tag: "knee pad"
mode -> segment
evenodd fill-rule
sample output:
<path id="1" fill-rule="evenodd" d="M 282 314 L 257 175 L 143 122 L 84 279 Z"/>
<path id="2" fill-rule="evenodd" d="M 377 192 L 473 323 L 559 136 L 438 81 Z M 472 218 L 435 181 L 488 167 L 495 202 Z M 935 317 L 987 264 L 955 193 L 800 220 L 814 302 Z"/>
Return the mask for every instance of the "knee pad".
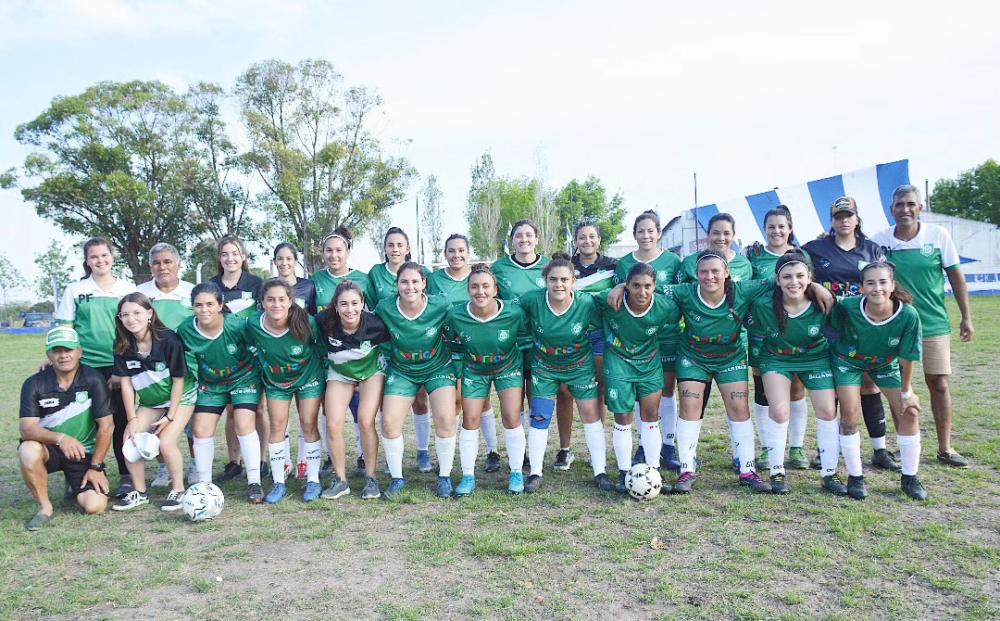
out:
<path id="1" fill-rule="evenodd" d="M 754 403 L 759 406 L 766 407 L 769 405 L 763 385 L 762 377 L 757 375 L 753 375 L 754 389 Z"/>
<path id="2" fill-rule="evenodd" d="M 355 392 L 352 397 L 349 403 L 349 409 L 352 415 L 354 422 L 357 423 L 358 421 L 358 411 L 360 399 L 359 393 Z"/>
<path id="3" fill-rule="evenodd" d="M 549 428 L 555 409 L 555 399 L 533 398 L 530 400 L 530 423 L 532 428 L 544 430 Z"/>

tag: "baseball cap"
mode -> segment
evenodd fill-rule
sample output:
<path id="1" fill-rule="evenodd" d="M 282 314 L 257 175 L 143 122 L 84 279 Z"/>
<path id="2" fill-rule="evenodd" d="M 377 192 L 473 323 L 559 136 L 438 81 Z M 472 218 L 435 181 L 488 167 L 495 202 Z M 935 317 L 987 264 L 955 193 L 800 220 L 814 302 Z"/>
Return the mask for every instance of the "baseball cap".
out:
<path id="1" fill-rule="evenodd" d="M 856 215 L 858 210 L 856 200 L 852 197 L 846 195 L 835 200 L 831 208 L 831 216 L 837 215 L 839 213 L 844 212 L 848 212 Z"/>
<path id="2" fill-rule="evenodd" d="M 75 349 L 80 348 L 80 344 L 77 332 L 73 328 L 65 326 L 58 326 L 48 331 L 46 335 L 46 352 L 57 347 L 63 347 L 69 349 Z"/>

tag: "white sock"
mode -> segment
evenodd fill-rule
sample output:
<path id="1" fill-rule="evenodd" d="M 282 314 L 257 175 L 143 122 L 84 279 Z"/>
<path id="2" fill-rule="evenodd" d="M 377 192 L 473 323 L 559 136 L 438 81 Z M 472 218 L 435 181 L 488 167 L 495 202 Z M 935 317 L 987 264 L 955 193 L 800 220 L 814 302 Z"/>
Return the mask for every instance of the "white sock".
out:
<path id="1" fill-rule="evenodd" d="M 305 442 L 305 454 L 306 462 L 307 482 L 319 482 L 319 474 L 322 458 L 322 443 L 319 439 L 317 442 Z"/>
<path id="2" fill-rule="evenodd" d="M 527 450 L 530 463 L 530 475 L 542 475 L 542 467 L 547 446 L 548 429 L 538 429 L 529 425 L 527 435 Z"/>
<path id="3" fill-rule="evenodd" d="M 603 424 L 602 422 L 598 421 L 593 423 L 586 423 L 583 425 L 585 438 L 590 454 L 592 468 L 595 476 L 606 472 L 606 441 Z"/>
<path id="4" fill-rule="evenodd" d="M 435 445 L 439 466 L 439 476 L 446 477 L 450 476 L 453 465 L 456 446 L 456 435 L 447 438 L 443 438 L 435 434 Z M 478 436 L 476 439 L 478 445 Z"/>
<path id="5" fill-rule="evenodd" d="M 788 446 L 793 447 L 803 447 L 808 421 L 808 415 L 807 400 L 804 398 L 790 403 L 790 414 L 788 430 Z"/>
<path id="6" fill-rule="evenodd" d="M 260 442 L 258 432 L 254 431 L 249 434 L 242 436 L 238 436 L 238 440 L 245 469 L 248 484 L 261 484 L 260 473 L 261 455 Z"/>
<path id="7" fill-rule="evenodd" d="M 614 423 L 612 438 L 612 442 L 617 464 L 619 470 L 629 470 L 631 461 L 633 440 L 632 437 L 631 424 L 624 424 Z"/>
<path id="8" fill-rule="evenodd" d="M 417 451 L 425 451 L 429 450 L 430 438 L 430 413 L 420 414 L 413 413 L 412 417 L 415 434 Z"/>
<path id="9" fill-rule="evenodd" d="M 767 439 L 768 457 L 771 475 L 785 474 L 784 459 L 785 448 L 789 431 L 789 422 L 780 423 L 769 418 L 766 422 L 765 430 Z"/>
<path id="10" fill-rule="evenodd" d="M 404 443 L 403 436 L 401 435 L 397 438 L 392 439 L 385 437 L 382 439 L 382 443 L 387 464 L 391 478 L 398 479 L 403 478 L 402 469 L 402 464 L 404 448 Z"/>
<path id="11" fill-rule="evenodd" d="M 513 429 L 505 429 L 505 445 L 508 456 L 508 463 L 512 472 L 518 472 L 522 470 L 526 444 L 526 435 L 523 427 L 518 426 Z"/>
<path id="12" fill-rule="evenodd" d="M 482 413 L 481 418 L 481 432 L 488 452 L 497 452 L 498 444 L 496 421 L 495 415 L 491 407 Z"/>
<path id="13" fill-rule="evenodd" d="M 840 435 L 840 447 L 844 458 L 845 466 L 849 476 L 862 476 L 863 472 L 860 451 L 860 435 L 858 431 L 850 435 Z"/>
<path id="14" fill-rule="evenodd" d="M 734 453 L 739 463 L 740 469 L 740 473 L 743 474 L 754 471 L 755 447 L 755 437 L 752 420 L 749 420 L 740 422 L 731 421 L 730 426 L 732 433 L 732 439 L 735 449 Z"/>
<path id="15" fill-rule="evenodd" d="M 306 452 L 304 435 L 300 433 L 298 440 L 297 463 L 306 463 Z M 285 449 L 288 455 L 290 454 L 289 437 L 286 433 L 285 440 Z"/>
<path id="16" fill-rule="evenodd" d="M 821 467 L 821 477 L 831 476 L 836 474 L 840 451 L 839 442 L 839 421 L 835 419 L 830 421 L 821 420 L 816 418 L 817 430 L 816 434 L 820 457 Z"/>
<path id="17" fill-rule="evenodd" d="M 919 432 L 914 435 L 901 435 L 897 434 L 897 442 L 900 452 L 900 464 L 903 475 L 917 475 L 921 453 L 921 437 Z"/>
<path id="18" fill-rule="evenodd" d="M 762 447 L 768 447 L 768 437 L 766 432 L 767 428 L 767 422 L 769 419 L 769 406 L 764 406 L 754 403 L 754 419 L 757 432 L 758 441 Z"/>
<path id="19" fill-rule="evenodd" d="M 676 425 L 676 442 L 677 454 L 680 465 L 680 472 L 696 472 L 696 462 L 697 446 L 701 428 L 701 421 L 687 421 L 678 417 Z"/>
<path id="20" fill-rule="evenodd" d="M 271 469 L 272 478 L 275 484 L 281 484 L 285 483 L 285 479 L 284 464 L 287 453 L 285 451 L 285 446 L 284 442 L 268 443 L 269 458 Z"/>
<path id="21" fill-rule="evenodd" d="M 871 438 L 871 442 L 873 450 L 877 450 L 886 449 L 886 436 L 882 436 L 877 438 Z"/>
<path id="22" fill-rule="evenodd" d="M 460 427 L 459 434 L 459 443 L 460 459 L 463 476 L 474 476 L 475 466 L 479 445 L 479 430 L 467 430 Z"/>
<path id="23" fill-rule="evenodd" d="M 208 438 L 194 438 L 193 443 L 194 461 L 199 482 L 211 482 L 215 448 L 214 437 Z"/>
<path id="24" fill-rule="evenodd" d="M 660 400 L 659 408 L 660 422 L 660 431 L 662 444 L 673 446 L 675 443 L 675 438 L 677 418 L 676 409 L 676 398 L 663 396 Z"/>
<path id="25" fill-rule="evenodd" d="M 640 430 L 640 442 L 643 447 L 645 456 L 645 463 L 655 469 L 658 469 L 660 465 L 660 450 L 661 443 L 660 421 L 644 422 L 640 420 L 638 423 Z"/>

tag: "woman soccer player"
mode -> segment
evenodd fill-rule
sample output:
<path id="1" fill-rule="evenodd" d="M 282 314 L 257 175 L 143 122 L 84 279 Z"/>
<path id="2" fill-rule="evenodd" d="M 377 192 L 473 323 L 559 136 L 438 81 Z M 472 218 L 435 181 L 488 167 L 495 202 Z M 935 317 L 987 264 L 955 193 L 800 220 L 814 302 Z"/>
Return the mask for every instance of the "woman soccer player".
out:
<path id="1" fill-rule="evenodd" d="M 144 294 L 135 292 L 123 297 L 118 306 L 115 345 L 115 374 L 120 377 L 123 403 L 128 421 L 123 440 L 128 443 L 135 434 L 153 430 L 160 438 L 160 452 L 170 475 L 171 489 L 161 507 L 162 511 L 175 511 L 181 508 L 181 498 L 185 490 L 183 476 L 183 457 L 177 443 L 193 412 L 196 399 L 196 383 L 187 366 L 183 344 L 175 333 L 164 326 L 158 317 L 150 301 Z M 134 489 L 114 504 L 113 510 L 126 511 L 148 503 L 145 480 L 145 460 L 141 459 L 127 464 Z"/>
<path id="2" fill-rule="evenodd" d="M 525 448 L 525 433 L 520 421 L 520 411 L 523 397 L 524 379 L 522 369 L 522 357 L 518 345 L 518 336 L 526 332 L 524 313 L 517 304 L 497 299 L 497 281 L 486 264 L 478 264 L 472 267 L 468 282 L 469 302 L 453 306 L 449 312 L 446 326 L 450 336 L 460 346 L 463 399 L 463 420 L 458 439 L 463 476 L 456 490 L 456 496 L 470 495 L 476 487 L 475 466 L 478 448 L 478 432 L 484 411 L 489 409 L 489 391 L 491 384 L 499 396 L 510 470 L 508 492 L 517 494 L 525 490 L 522 471 Z"/>
<path id="3" fill-rule="evenodd" d="M 335 478 L 321 496 L 327 499 L 335 499 L 351 492 L 346 479 L 345 452 L 343 425 L 347 407 L 357 390 L 360 396 L 357 412 L 366 478 L 361 498 L 370 499 L 380 497 L 381 493 L 375 474 L 378 445 L 378 435 L 375 428 L 375 418 L 380 406 L 384 382 L 385 362 L 379 345 L 390 340 L 388 329 L 378 316 L 364 310 L 365 302 L 363 290 L 356 282 L 344 280 L 337 287 L 331 305 L 316 317 L 320 332 L 320 345 L 325 348 L 327 361 L 325 407 L 329 414 L 326 421 Z"/>
<path id="4" fill-rule="evenodd" d="M 349 261 L 353 245 L 353 238 L 351 233 L 346 227 L 338 227 L 334 232 L 328 235 L 322 240 L 321 245 L 324 263 L 324 269 L 318 271 L 312 275 L 317 294 L 317 308 L 321 310 L 327 308 L 331 303 L 336 289 L 343 280 L 349 280 L 356 283 L 365 294 L 365 298 L 371 308 L 375 302 L 370 299 L 369 279 L 367 273 L 349 268 Z"/>
<path id="5" fill-rule="evenodd" d="M 886 396 L 894 420 L 900 452 L 902 490 L 913 499 L 924 500 L 928 496 L 917 476 L 920 457 L 919 402 L 911 388 L 913 363 L 920 360 L 921 332 L 919 317 L 910 303 L 912 298 L 896 284 L 892 263 L 875 262 L 861 269 L 862 296 L 840 298 L 831 321 L 839 336 L 833 345 L 832 368 L 841 415 L 840 446 L 849 476 L 846 491 L 852 498 L 861 499 L 867 495 L 860 456 L 860 436 L 857 429 L 861 416 L 861 387 L 863 374 L 868 374 Z"/>
<path id="6" fill-rule="evenodd" d="M 219 418 L 230 405 L 240 450 L 247 466 L 248 500 L 257 505 L 265 499 L 261 487 L 261 458 L 260 439 L 255 427 L 256 410 L 260 399 L 259 375 L 246 330 L 246 319 L 229 314 L 223 315 L 224 301 L 222 290 L 215 283 L 207 282 L 195 286 L 191 295 L 195 316 L 178 326 L 177 333 L 196 365 L 198 392 L 195 406 L 193 450 L 199 481 L 211 482 L 215 450 L 214 435 Z"/>
<path id="7" fill-rule="evenodd" d="M 675 435 L 677 415 L 677 407 L 675 394 L 676 376 L 676 360 L 680 337 L 680 326 L 676 323 L 665 325 L 658 331 L 658 348 L 662 377 L 662 393 L 659 404 L 659 413 L 661 444 L 658 452 L 659 458 L 655 460 L 651 457 L 647 463 L 658 463 L 671 470 L 679 470 L 675 447 Z M 624 284 L 630 271 L 636 264 L 645 263 L 652 267 L 656 275 L 656 288 L 663 294 L 676 279 L 682 262 L 674 253 L 661 250 L 658 246 L 661 229 L 658 215 L 653 211 L 645 211 L 636 218 L 633 225 L 633 235 L 638 247 L 636 251 L 621 258 L 615 272 L 616 284 Z M 633 461 L 637 463 L 645 460 L 644 448 L 641 443 L 639 452 Z"/>
<path id="8" fill-rule="evenodd" d="M 564 253 L 557 253 L 543 270 L 547 289 L 528 292 L 520 297 L 520 303 L 528 320 L 533 339 L 531 369 L 531 424 L 527 439 L 531 473 L 525 485 L 525 492 L 537 492 L 542 484 L 542 468 L 548 433 L 555 406 L 555 399 L 561 384 L 566 384 L 575 400 L 582 421 L 596 486 L 603 491 L 611 491 L 616 487 L 606 473 L 606 440 L 598 406 L 596 374 L 588 332 L 600 319 L 596 304 L 591 294 L 573 292 L 574 276 L 571 258 Z"/>
<path id="9" fill-rule="evenodd" d="M 305 448 L 307 472 L 303 501 L 308 502 L 316 500 L 321 492 L 319 473 L 322 449 L 317 424 L 318 413 L 325 386 L 323 369 L 318 341 L 319 331 L 315 319 L 293 301 L 293 289 L 279 278 L 272 278 L 264 283 L 261 290 L 261 301 L 263 312 L 247 321 L 248 339 L 254 347 L 260 367 L 271 431 L 268 449 L 274 486 L 265 499 L 270 505 L 280 502 L 286 495 L 284 464 L 288 459 L 285 437 L 291 401 L 295 399 L 301 428 L 306 440 Z"/>
<path id="10" fill-rule="evenodd" d="M 638 262 L 630 268 L 625 280 L 624 303 L 616 310 L 609 306 L 602 296 L 594 297 L 601 311 L 607 348 L 604 370 L 605 399 L 608 409 L 614 414 L 615 422 L 612 440 L 619 471 L 617 491 L 625 493 L 625 476 L 629 468 L 632 452 L 632 424 L 634 419 L 633 408 L 638 402 L 640 419 L 640 440 L 647 464 L 655 468 L 659 467 L 661 441 L 659 411 L 663 386 L 663 374 L 659 352 L 659 331 L 677 325 L 681 313 L 671 298 L 658 293 L 657 271 L 648 263 Z"/>
<path id="11" fill-rule="evenodd" d="M 734 217 L 727 213 L 718 213 L 710 218 L 708 225 L 708 233 L 709 249 L 721 256 L 727 261 L 731 279 L 734 283 L 752 279 L 753 268 L 749 260 L 744 256 L 734 251 L 732 245 L 735 239 L 736 230 Z M 682 262 L 678 275 L 678 282 L 694 283 L 698 281 L 697 270 L 698 254 L 693 254 L 686 257 Z"/>
<path id="12" fill-rule="evenodd" d="M 405 416 L 420 389 L 424 388 L 428 394 L 436 432 L 435 443 L 439 466 L 436 493 L 439 497 L 450 497 L 454 491 L 450 477 L 456 444 L 455 376 L 450 354 L 443 340 L 442 331 L 447 313 L 452 305 L 441 297 L 425 295 L 426 279 L 423 267 L 413 262 L 406 262 L 398 269 L 398 294 L 395 298 L 382 300 L 374 310 L 390 330 L 391 352 L 382 406 L 383 445 L 392 480 L 385 493 L 387 499 L 395 499 L 403 491 L 405 483 L 402 474 L 403 439 L 402 433 Z"/>
<path id="13" fill-rule="evenodd" d="M 786 494 L 789 490 L 784 471 L 784 452 L 794 396 L 794 382 L 797 378 L 809 392 L 817 420 L 817 438 L 822 464 L 821 477 L 823 488 L 836 492 L 844 487 L 836 475 L 839 449 L 836 415 L 836 397 L 829 362 L 829 348 L 825 333 L 827 317 L 812 301 L 808 290 L 812 280 L 809 259 L 803 252 L 793 249 L 776 260 L 775 269 L 777 280 L 772 296 L 762 295 L 752 301 L 751 310 L 755 326 L 764 339 L 758 345 L 757 361 L 769 404 L 769 418 L 759 422 L 762 441 L 768 452 L 769 458 L 771 492 Z"/>
<path id="14" fill-rule="evenodd" d="M 113 274 L 114 254 L 111 243 L 104 238 L 90 238 L 83 246 L 84 266 L 84 278 L 67 286 L 55 314 L 55 320 L 59 323 L 77 329 L 83 354 L 80 363 L 101 372 L 108 382 L 111 410 L 114 422 L 113 448 L 121 481 L 115 496 L 121 498 L 134 491 L 126 461 L 122 453 L 123 437 L 127 423 L 120 390 L 119 377 L 114 374 L 114 358 L 113 349 L 116 331 L 115 317 L 118 304 L 122 297 L 137 290 L 133 284 Z"/>
<path id="15" fill-rule="evenodd" d="M 298 260 L 298 252 L 294 245 L 288 242 L 282 242 L 275 247 L 272 260 L 277 272 L 277 277 L 287 284 L 292 288 L 294 296 L 294 302 L 313 316 L 317 314 L 316 288 L 311 279 L 298 277 L 295 271 Z"/>

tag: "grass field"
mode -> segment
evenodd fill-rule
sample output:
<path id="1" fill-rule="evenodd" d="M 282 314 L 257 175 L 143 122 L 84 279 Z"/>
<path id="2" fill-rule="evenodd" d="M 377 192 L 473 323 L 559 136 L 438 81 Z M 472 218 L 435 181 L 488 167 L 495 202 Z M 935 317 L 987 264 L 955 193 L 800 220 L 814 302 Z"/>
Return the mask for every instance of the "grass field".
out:
<path id="1" fill-rule="evenodd" d="M 300 482 L 291 483 L 292 497 L 276 507 L 246 505 L 242 481 L 225 485 L 228 503 L 218 520 L 194 525 L 149 505 L 133 513 L 86 517 L 57 500 L 54 522 L 41 532 L 27 533 L 22 524 L 36 511 L 19 475 L 16 452 L 19 387 L 42 357 L 40 337 L 0 337 L 0 356 L 7 370 L 0 379 L 0 400 L 6 413 L 0 431 L 0 567 L 0 618 L 386 619 L 391 620 L 454 619 L 996 619 L 1000 614 L 1000 390 L 995 368 L 1000 341 L 1000 298 L 978 298 L 973 301 L 977 332 L 974 344 L 954 344 L 956 368 L 952 386 L 956 412 L 955 447 L 972 460 L 973 468 L 962 472 L 938 465 L 933 458 L 936 443 L 926 390 L 916 387 L 927 410 L 922 421 L 924 456 L 920 475 L 932 499 L 917 505 L 898 492 L 898 476 L 867 469 L 870 496 L 864 503 L 822 494 L 815 471 L 790 471 L 790 496 L 755 496 L 738 488 L 728 466 L 728 440 L 719 401 L 712 402 L 700 448 L 703 475 L 693 494 L 640 503 L 595 491 L 580 428 L 574 436 L 578 460 L 568 473 L 546 472 L 543 494 L 515 497 L 505 495 L 506 472 L 480 476 L 479 491 L 468 499 L 438 500 L 432 495 L 433 476 L 416 474 L 411 434 L 407 448 L 408 494 L 397 504 L 359 500 L 360 481 L 352 478 L 353 498 L 302 504 Z M 55 475 L 49 487 L 61 498 L 62 476 Z M 666 542 L 666 549 L 651 549 L 654 536 Z M 815 421 L 811 421 L 807 445 L 814 446 Z M 609 469 L 615 468 L 609 442 Z"/>

